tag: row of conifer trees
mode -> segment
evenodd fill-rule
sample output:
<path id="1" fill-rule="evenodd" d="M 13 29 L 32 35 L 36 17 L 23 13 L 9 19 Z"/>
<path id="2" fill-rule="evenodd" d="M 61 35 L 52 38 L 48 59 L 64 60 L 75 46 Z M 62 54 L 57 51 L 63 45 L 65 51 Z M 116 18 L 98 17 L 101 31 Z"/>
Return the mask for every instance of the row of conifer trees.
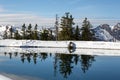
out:
<path id="1" fill-rule="evenodd" d="M 33 27 L 30 23 L 27 27 L 25 24 L 22 25 L 20 33 L 17 29 L 15 32 L 12 28 L 12 26 L 9 31 L 10 31 L 10 35 L 8 36 L 7 37 L 7 33 L 5 30 L 4 36 L 5 40 L 7 38 L 19 39 L 25 39 L 40 40 L 84 40 L 86 41 L 95 40 L 93 31 L 91 30 L 92 26 L 90 22 L 86 19 L 88 18 L 85 18 L 82 24 L 82 26 L 78 26 L 78 24 L 75 28 L 74 24 L 75 25 L 73 16 L 68 13 L 64 13 L 66 14 L 62 17 L 61 18 L 61 22 L 59 26 L 55 26 L 57 27 L 62 29 L 60 30 L 53 31 L 50 29 L 43 29 L 42 31 L 38 30 L 38 26 L 37 24 Z M 54 32 L 57 35 L 53 35 Z M 14 32 L 14 37 L 13 35 Z"/>

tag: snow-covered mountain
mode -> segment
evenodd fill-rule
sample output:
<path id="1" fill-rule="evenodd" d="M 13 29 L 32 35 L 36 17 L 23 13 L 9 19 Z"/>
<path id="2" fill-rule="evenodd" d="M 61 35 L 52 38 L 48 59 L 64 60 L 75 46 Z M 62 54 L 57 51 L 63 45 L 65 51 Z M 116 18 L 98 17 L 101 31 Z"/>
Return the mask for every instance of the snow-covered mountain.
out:
<path id="1" fill-rule="evenodd" d="M 112 33 L 113 31 L 113 36 L 118 40 L 120 40 L 120 23 L 117 23 L 113 28 Z"/>
<path id="2" fill-rule="evenodd" d="M 110 25 L 106 24 L 103 24 L 99 26 L 100 28 L 105 30 L 111 34 L 112 36 L 112 29 L 111 31 L 112 27 L 111 29 Z"/>
<path id="3" fill-rule="evenodd" d="M 96 39 L 102 41 L 113 41 L 113 36 L 111 35 L 112 33 L 111 29 L 108 25 L 104 24 L 105 25 L 101 25 L 95 28 L 94 27 L 95 37 Z"/>
<path id="4" fill-rule="evenodd" d="M 0 25 L 0 39 L 4 39 L 3 38 L 6 32 L 7 36 L 11 35 L 10 34 L 10 28 L 12 28 L 12 32 L 15 32 L 16 30 L 16 28 L 11 25 Z"/>
<path id="5" fill-rule="evenodd" d="M 3 36 L 6 29 L 6 26 L 0 26 L 0 39 L 3 39 Z"/>

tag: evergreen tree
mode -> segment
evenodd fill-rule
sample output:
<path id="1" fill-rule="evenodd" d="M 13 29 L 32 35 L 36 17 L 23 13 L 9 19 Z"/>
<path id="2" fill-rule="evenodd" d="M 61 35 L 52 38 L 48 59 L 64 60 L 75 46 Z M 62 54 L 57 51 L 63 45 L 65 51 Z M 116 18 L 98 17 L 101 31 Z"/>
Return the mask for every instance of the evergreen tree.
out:
<path id="1" fill-rule="evenodd" d="M 46 30 L 42 30 L 44 31 L 41 33 L 41 40 L 48 40 L 48 37 L 49 31 L 45 29 Z"/>
<path id="2" fill-rule="evenodd" d="M 34 30 L 37 31 L 37 29 L 38 25 L 36 23 Z"/>
<path id="3" fill-rule="evenodd" d="M 32 25 L 30 24 L 29 23 L 27 31 L 28 35 L 27 34 L 27 39 L 32 39 Z"/>
<path id="4" fill-rule="evenodd" d="M 7 34 L 8 26 L 6 26 L 6 30 L 4 32 L 4 36 L 3 34 L 4 39 L 7 39 L 8 37 L 8 32 Z"/>
<path id="5" fill-rule="evenodd" d="M 62 17 L 61 22 L 61 27 L 62 29 L 59 34 L 59 40 L 72 40 L 73 38 L 73 30 L 72 25 L 74 25 L 73 19 L 72 15 L 69 15 L 69 13 L 66 13 L 66 15 Z"/>
<path id="6" fill-rule="evenodd" d="M 85 20 L 83 22 L 82 29 L 81 27 L 82 33 L 81 38 L 83 39 L 81 40 L 89 41 L 93 40 L 93 34 L 91 30 L 91 26 L 92 27 L 90 23 L 87 19 L 86 17 Z"/>
<path id="7" fill-rule="evenodd" d="M 33 38 L 34 40 L 38 40 L 38 34 L 37 29 L 38 25 L 36 24 L 34 28 L 34 34 Z"/>
<path id="8" fill-rule="evenodd" d="M 26 39 L 26 27 L 24 23 L 22 26 L 23 36 L 23 38 L 21 39 Z"/>
<path id="9" fill-rule="evenodd" d="M 50 30 L 49 29 L 48 40 L 55 40 L 55 36 L 53 36 L 53 32 L 54 31 Z"/>
<path id="10" fill-rule="evenodd" d="M 7 39 L 7 31 L 5 29 L 3 37 L 5 39 Z"/>
<path id="11" fill-rule="evenodd" d="M 15 35 L 15 39 L 18 39 L 16 40 L 20 39 L 20 34 L 19 36 L 18 30 L 16 30 Z"/>
<path id="12" fill-rule="evenodd" d="M 75 37 L 74 35 L 75 39 L 76 40 L 80 40 L 80 30 L 78 25 L 77 24 L 75 31 Z"/>
<path id="13" fill-rule="evenodd" d="M 28 26 L 28 31 L 31 31 L 32 27 L 32 25 L 30 23 Z"/>
<path id="14" fill-rule="evenodd" d="M 12 38 L 13 37 L 12 32 L 13 34 L 13 30 L 12 25 L 10 29 L 9 28 L 10 34 L 10 38 Z"/>

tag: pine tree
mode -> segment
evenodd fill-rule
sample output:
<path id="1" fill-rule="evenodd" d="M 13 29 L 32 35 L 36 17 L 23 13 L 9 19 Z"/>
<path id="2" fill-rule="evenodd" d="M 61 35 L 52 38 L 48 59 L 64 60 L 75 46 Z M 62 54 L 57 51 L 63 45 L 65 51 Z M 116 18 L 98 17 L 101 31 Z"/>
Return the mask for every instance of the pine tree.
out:
<path id="1" fill-rule="evenodd" d="M 37 29 L 38 25 L 36 23 L 34 30 L 37 31 Z"/>
<path id="2" fill-rule="evenodd" d="M 38 25 L 36 24 L 34 28 L 34 34 L 33 38 L 34 40 L 38 40 L 38 34 L 37 29 Z"/>
<path id="3" fill-rule="evenodd" d="M 45 28 L 41 34 L 41 40 L 48 40 L 48 37 L 49 31 L 47 30 Z"/>
<path id="4" fill-rule="evenodd" d="M 72 15 L 69 15 L 69 13 L 66 13 L 66 15 L 62 17 L 61 22 L 61 27 L 62 29 L 59 34 L 59 40 L 72 40 L 73 38 L 73 28 L 72 27 L 74 24 Z"/>
<path id="5" fill-rule="evenodd" d="M 55 40 L 53 34 L 52 36 L 53 31 L 51 30 L 49 30 L 48 39 L 49 40 Z"/>
<path id="6" fill-rule="evenodd" d="M 16 40 L 20 39 L 20 34 L 19 36 L 18 30 L 16 30 L 15 35 L 15 39 L 18 39 Z"/>
<path id="7" fill-rule="evenodd" d="M 83 22 L 82 29 L 81 27 L 82 33 L 81 38 L 83 39 L 81 40 L 89 41 L 93 40 L 93 34 L 91 30 L 91 26 L 92 27 L 90 23 L 87 19 L 86 17 L 85 20 Z"/>
<path id="8" fill-rule="evenodd" d="M 10 33 L 10 37 L 12 40 L 13 34 L 12 36 L 13 30 L 12 25 L 10 29 L 9 28 Z"/>
<path id="9" fill-rule="evenodd" d="M 75 37 L 74 35 L 75 39 L 76 40 L 80 40 L 80 30 L 78 25 L 77 24 L 75 31 Z"/>
<path id="10" fill-rule="evenodd" d="M 5 29 L 3 37 L 5 39 L 7 39 L 7 31 Z"/>
<path id="11" fill-rule="evenodd" d="M 27 34 L 27 39 L 32 39 L 32 25 L 30 24 L 29 23 L 27 31 L 28 35 Z"/>
<path id="12" fill-rule="evenodd" d="M 23 36 L 23 38 L 21 39 L 26 39 L 26 27 L 24 23 L 22 26 Z"/>
<path id="13" fill-rule="evenodd" d="M 3 34 L 4 39 L 7 39 L 8 37 L 8 32 L 7 34 L 8 26 L 6 26 L 6 30 L 4 32 L 4 36 Z"/>
<path id="14" fill-rule="evenodd" d="M 32 25 L 30 23 L 28 26 L 28 31 L 31 31 L 32 27 Z"/>

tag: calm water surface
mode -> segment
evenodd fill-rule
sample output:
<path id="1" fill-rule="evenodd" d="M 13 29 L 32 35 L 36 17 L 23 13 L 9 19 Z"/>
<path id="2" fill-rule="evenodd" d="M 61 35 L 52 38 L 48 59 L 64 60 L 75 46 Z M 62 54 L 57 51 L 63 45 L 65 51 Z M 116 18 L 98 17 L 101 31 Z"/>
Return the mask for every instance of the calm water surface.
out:
<path id="1" fill-rule="evenodd" d="M 10 78 L 14 80 L 120 80 L 120 57 L 118 56 L 103 56 L 85 55 L 70 54 L 60 53 L 47 53 L 39 52 L 35 53 L 27 52 L 19 52 L 21 51 L 15 52 L 1 51 L 0 54 L 0 75 L 3 75 Z"/>

